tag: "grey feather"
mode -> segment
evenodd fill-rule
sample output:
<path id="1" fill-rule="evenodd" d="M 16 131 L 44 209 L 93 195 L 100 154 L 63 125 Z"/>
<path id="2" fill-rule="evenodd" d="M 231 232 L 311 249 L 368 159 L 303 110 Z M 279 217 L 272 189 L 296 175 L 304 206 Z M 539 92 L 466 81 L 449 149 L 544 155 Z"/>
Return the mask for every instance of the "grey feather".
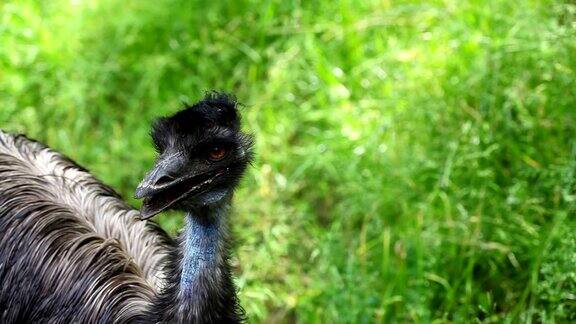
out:
<path id="1" fill-rule="evenodd" d="M 107 320 L 124 322 L 134 318 L 148 308 L 156 290 L 162 286 L 162 263 L 170 249 L 169 239 L 154 223 L 138 220 L 138 212 L 123 202 L 116 193 L 68 159 L 37 142 L 32 141 L 23 136 L 16 136 L 0 131 L 0 227 L 3 231 L 0 241 L 0 323 L 39 321 L 55 312 L 59 322 L 76 321 L 98 321 Z M 91 309 L 89 313 L 77 312 L 80 308 Z"/>

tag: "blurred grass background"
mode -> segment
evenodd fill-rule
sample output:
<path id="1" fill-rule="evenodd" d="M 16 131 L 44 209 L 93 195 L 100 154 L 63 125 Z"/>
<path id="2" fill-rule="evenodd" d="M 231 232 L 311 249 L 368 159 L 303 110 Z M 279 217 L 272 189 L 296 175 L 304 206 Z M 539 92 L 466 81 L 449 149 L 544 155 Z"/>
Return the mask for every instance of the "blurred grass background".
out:
<path id="1" fill-rule="evenodd" d="M 57 0 L 49 1 L 3 0 L 0 4 L 0 128 L 26 133 L 65 153 L 122 193 L 136 207 L 139 203 L 131 199 L 134 188 L 155 157 L 148 133 L 152 118 L 179 110 L 182 101 L 193 102 L 211 88 L 233 92 L 244 104 L 245 128 L 255 134 L 257 158 L 236 198 L 234 221 L 238 239 L 235 258 L 241 300 L 252 322 L 518 322 L 562 322 L 576 320 L 576 241 L 574 211 L 576 196 L 576 5 L 571 1 L 464 1 L 450 0 L 414 1 L 215 1 Z M 173 233 L 181 226 L 178 214 L 159 217 L 163 227 Z"/>

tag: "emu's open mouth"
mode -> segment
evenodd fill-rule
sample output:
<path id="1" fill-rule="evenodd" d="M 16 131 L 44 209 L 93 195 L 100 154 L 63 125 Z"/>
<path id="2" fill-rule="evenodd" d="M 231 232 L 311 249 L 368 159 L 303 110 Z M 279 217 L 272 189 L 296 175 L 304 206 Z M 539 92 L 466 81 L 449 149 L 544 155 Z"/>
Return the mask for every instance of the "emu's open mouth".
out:
<path id="1" fill-rule="evenodd" d="M 173 181 L 163 186 L 158 188 L 151 194 L 144 199 L 140 212 L 141 212 L 141 219 L 147 219 L 165 210 L 184 198 L 187 197 L 204 192 L 207 186 L 211 184 L 214 180 L 225 172 L 227 168 L 198 175 L 184 178 Z"/>

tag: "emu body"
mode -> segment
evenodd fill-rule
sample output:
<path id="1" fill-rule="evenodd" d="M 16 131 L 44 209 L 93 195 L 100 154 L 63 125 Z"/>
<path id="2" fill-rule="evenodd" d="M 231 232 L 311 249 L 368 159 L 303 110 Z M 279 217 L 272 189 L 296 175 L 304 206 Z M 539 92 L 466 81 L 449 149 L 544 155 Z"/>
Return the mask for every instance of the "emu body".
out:
<path id="1" fill-rule="evenodd" d="M 235 101 L 226 96 L 212 92 L 202 101 L 173 116 L 159 120 L 155 125 L 153 136 L 160 155 L 156 165 L 137 190 L 137 196 L 146 198 L 141 212 L 130 207 L 109 187 L 103 184 L 71 160 L 41 144 L 20 135 L 13 135 L 0 131 L 0 323 L 48 322 L 53 323 L 162 323 L 239 322 L 243 320 L 243 312 L 238 303 L 228 260 L 228 209 L 233 191 L 249 160 L 250 141 L 240 131 Z M 177 239 L 173 239 L 152 221 L 142 219 L 167 209 L 180 209 L 186 213 L 186 226 Z"/>

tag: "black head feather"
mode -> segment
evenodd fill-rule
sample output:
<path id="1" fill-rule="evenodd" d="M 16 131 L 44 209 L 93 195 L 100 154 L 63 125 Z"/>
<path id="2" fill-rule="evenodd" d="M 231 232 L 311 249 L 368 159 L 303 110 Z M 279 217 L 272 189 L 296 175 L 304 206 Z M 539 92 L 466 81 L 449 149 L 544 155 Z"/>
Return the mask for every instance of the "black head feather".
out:
<path id="1" fill-rule="evenodd" d="M 191 140 L 195 137 L 200 137 L 208 132 L 215 127 L 226 128 L 233 131 L 239 131 L 240 123 L 240 115 L 238 111 L 238 104 L 235 97 L 221 92 L 208 92 L 202 100 L 192 105 L 186 104 L 184 109 L 168 117 L 164 117 L 157 119 L 153 125 L 153 129 L 151 135 L 155 146 L 158 152 L 162 152 L 179 138 Z"/>

